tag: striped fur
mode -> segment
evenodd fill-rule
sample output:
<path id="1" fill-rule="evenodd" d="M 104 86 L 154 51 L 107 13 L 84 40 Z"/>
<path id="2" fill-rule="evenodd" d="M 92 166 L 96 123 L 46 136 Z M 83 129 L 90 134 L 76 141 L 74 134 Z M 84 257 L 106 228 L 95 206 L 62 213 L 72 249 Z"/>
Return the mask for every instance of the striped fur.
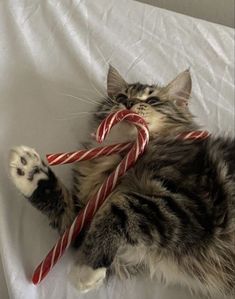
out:
<path id="1" fill-rule="evenodd" d="M 175 138 L 180 133 L 199 129 L 187 106 L 191 90 L 191 79 L 189 71 L 185 71 L 165 87 L 161 87 L 153 85 L 127 84 L 115 69 L 111 67 L 108 74 L 108 97 L 102 101 L 91 121 L 91 126 L 93 130 L 110 112 L 125 108 L 137 112 L 147 121 L 150 131 L 150 141 L 145 153 L 120 181 L 117 187 L 97 213 L 88 228 L 77 241 L 78 253 L 78 267 L 74 276 L 76 286 L 81 290 L 86 291 L 99 285 L 104 277 L 106 269 L 108 274 L 123 278 L 144 274 L 168 284 L 180 284 L 187 287 L 191 290 L 213 298 L 218 295 L 227 296 L 235 294 L 234 284 L 235 278 L 235 139 L 211 136 L 206 139 L 193 141 Z M 48 178 L 39 180 L 37 189 L 28 197 L 35 206 L 49 217 L 52 223 L 62 232 L 78 211 L 97 190 L 103 181 L 122 159 L 120 155 L 116 154 L 111 156 L 78 163 L 73 170 L 74 189 L 71 193 L 56 179 L 52 171 L 48 169 Z M 128 124 L 122 123 L 114 128 L 106 143 L 129 141 L 135 138 L 137 130 Z M 97 146 L 94 140 L 88 140 L 85 145 L 89 148 Z M 23 166 L 18 173 L 22 172 Z"/>
<path id="2" fill-rule="evenodd" d="M 185 285 L 193 291 L 197 291 L 212 297 L 219 295 L 226 295 L 234 293 L 235 270 L 235 226 L 234 222 L 235 216 L 235 174 L 234 170 L 235 156 L 235 140 L 210 137 L 205 140 L 192 141 L 179 140 L 174 137 L 180 133 L 198 129 L 193 117 L 187 106 L 191 86 L 191 82 L 185 85 L 177 81 L 173 82 L 186 88 L 177 92 L 177 87 L 164 87 L 143 85 L 139 83 L 129 85 L 121 82 L 125 87 L 116 94 L 109 93 L 110 97 L 102 102 L 92 123 L 94 127 L 113 110 L 124 108 L 131 109 L 144 117 L 149 124 L 151 137 L 150 143 L 145 154 L 120 182 L 114 193 L 110 197 L 97 214 L 92 223 L 81 247 L 86 263 L 96 268 L 103 266 L 108 267 L 110 271 L 121 278 L 147 272 L 153 278 L 157 278 L 166 283 L 180 284 Z M 104 158 L 78 164 L 78 168 L 82 176 L 75 185 L 79 192 L 79 199 L 85 202 L 98 187 L 111 170 L 116 166 L 119 160 L 117 156 Z M 109 139 L 107 143 L 126 141 L 128 136 L 131 140 L 135 133 L 128 125 L 122 124 Z M 168 91 L 173 88 L 176 96 Z M 188 74 L 187 70 L 185 76 L 189 82 Z M 119 77 L 116 73 L 115 81 Z M 93 141 L 90 146 L 95 146 Z"/>

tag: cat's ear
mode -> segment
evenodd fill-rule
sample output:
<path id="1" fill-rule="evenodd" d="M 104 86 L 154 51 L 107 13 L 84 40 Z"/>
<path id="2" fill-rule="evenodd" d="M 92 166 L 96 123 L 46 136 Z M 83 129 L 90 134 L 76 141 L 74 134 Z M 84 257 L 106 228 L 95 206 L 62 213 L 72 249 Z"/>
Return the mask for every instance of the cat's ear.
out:
<path id="1" fill-rule="evenodd" d="M 168 99 L 174 101 L 176 105 L 180 106 L 185 107 L 188 105 L 188 99 L 190 98 L 192 86 L 191 74 L 189 69 L 188 69 L 181 73 L 172 81 L 166 86 L 166 91 Z"/>
<path id="2" fill-rule="evenodd" d="M 112 98 L 114 96 L 121 92 L 122 90 L 127 88 L 128 84 L 126 82 L 119 73 L 114 67 L 110 65 L 109 68 L 107 78 L 107 90 L 108 96 Z"/>

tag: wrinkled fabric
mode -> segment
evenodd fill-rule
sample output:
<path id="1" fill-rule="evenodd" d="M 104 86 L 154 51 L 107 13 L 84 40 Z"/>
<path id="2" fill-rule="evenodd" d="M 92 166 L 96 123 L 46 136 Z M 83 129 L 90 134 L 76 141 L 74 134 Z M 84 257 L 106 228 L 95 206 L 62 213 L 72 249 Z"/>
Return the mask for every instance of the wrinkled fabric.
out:
<path id="1" fill-rule="evenodd" d="M 0 2 L 0 191 L 0 298 L 27 299 L 66 298 L 71 299 L 78 298 L 169 299 L 186 299 L 199 297 L 191 297 L 187 291 L 176 288 L 165 288 L 156 283 L 139 279 L 122 283 L 115 280 L 109 283 L 108 287 L 83 295 L 78 294 L 68 282 L 67 274 L 76 258 L 74 251 L 69 250 L 43 282 L 37 287 L 29 283 L 33 269 L 49 250 L 57 238 L 57 233 L 48 226 L 48 220 L 31 206 L 26 201 L 13 186 L 7 173 L 7 163 L 8 151 L 12 146 L 23 144 L 34 147 L 42 154 L 54 152 L 75 150 L 90 132 L 87 128 L 88 119 L 99 99 L 105 95 L 107 70 L 109 62 L 118 69 L 129 82 L 137 81 L 164 84 L 186 68 L 190 68 L 193 81 L 193 92 L 190 106 L 201 126 L 216 134 L 235 135 L 234 72 L 234 30 L 229 28 L 174 13 L 136 2 L 124 0 L 115 1 L 107 0 L 88 1 L 70 0 L 51 0 L 47 1 L 35 0 L 9 0 Z M 69 166 L 57 166 L 52 169 L 70 186 Z"/>

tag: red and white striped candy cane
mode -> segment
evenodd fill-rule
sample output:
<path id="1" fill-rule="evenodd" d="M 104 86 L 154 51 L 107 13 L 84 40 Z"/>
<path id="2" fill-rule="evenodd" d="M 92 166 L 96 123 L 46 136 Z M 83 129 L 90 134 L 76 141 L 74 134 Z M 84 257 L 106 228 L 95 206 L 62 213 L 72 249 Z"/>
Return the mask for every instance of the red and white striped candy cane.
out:
<path id="1" fill-rule="evenodd" d="M 103 156 L 108 156 L 115 153 L 120 153 L 125 151 L 131 148 L 133 144 L 134 143 L 130 142 L 128 143 L 120 143 L 112 145 L 105 146 L 103 147 L 99 147 L 87 150 L 82 150 L 71 152 L 52 154 L 50 154 L 46 155 L 48 162 L 50 166 L 65 164 L 70 163 L 94 159 Z M 207 131 L 192 131 L 188 132 L 183 132 L 175 137 L 184 140 L 188 140 L 205 139 L 209 137 L 210 133 Z"/>
<path id="2" fill-rule="evenodd" d="M 72 223 L 71 227 L 67 229 L 46 257 L 35 270 L 32 280 L 33 284 L 38 284 L 47 274 L 53 267 L 69 246 L 73 242 L 84 226 L 88 224 L 98 209 L 117 184 L 118 179 L 132 166 L 143 152 L 149 140 L 149 134 L 146 122 L 137 114 L 127 110 L 122 110 L 111 114 L 102 122 L 97 131 L 96 137 L 98 142 L 102 142 L 113 126 L 119 122 L 124 120 L 129 122 L 136 126 L 138 130 L 137 138 L 130 150 L 114 171 L 112 172 L 99 189 L 97 193 L 89 200 L 85 208 L 79 214 Z"/>
<path id="3" fill-rule="evenodd" d="M 196 130 L 198 131 L 194 131 L 184 132 L 177 136 L 177 138 L 179 138 L 185 140 L 195 140 L 199 139 L 198 140 L 206 139 L 211 135 L 208 131 L 202 130 L 204 131 L 200 130 Z"/>
<path id="4" fill-rule="evenodd" d="M 121 143 L 117 144 L 95 148 L 88 150 L 81 150 L 73 152 L 60 153 L 56 154 L 50 154 L 46 155 L 49 165 L 54 166 L 52 165 L 57 165 L 70 163 L 88 160 L 94 159 L 103 156 L 107 156 L 116 153 L 120 153 L 130 148 L 133 144 L 134 143 Z"/>

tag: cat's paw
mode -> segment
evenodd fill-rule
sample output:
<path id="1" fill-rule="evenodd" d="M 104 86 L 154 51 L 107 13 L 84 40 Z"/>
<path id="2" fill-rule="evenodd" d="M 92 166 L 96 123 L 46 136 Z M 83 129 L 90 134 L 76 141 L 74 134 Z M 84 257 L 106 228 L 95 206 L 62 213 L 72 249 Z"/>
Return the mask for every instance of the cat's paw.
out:
<path id="1" fill-rule="evenodd" d="M 26 197 L 30 197 L 37 188 L 38 182 L 42 179 L 48 179 L 48 168 L 44 162 L 41 159 L 38 153 L 33 149 L 29 147 L 23 146 L 19 146 L 11 149 L 9 157 L 9 168 L 11 177 L 14 183 L 21 193 Z"/>
<path id="2" fill-rule="evenodd" d="M 95 269 L 95 270 L 88 266 L 84 265 L 78 265 L 73 268 L 73 269 L 70 274 L 70 280 L 74 287 L 80 291 L 81 293 L 85 293 L 93 289 L 97 289 L 101 286 L 106 275 L 106 268 L 101 268 Z"/>

